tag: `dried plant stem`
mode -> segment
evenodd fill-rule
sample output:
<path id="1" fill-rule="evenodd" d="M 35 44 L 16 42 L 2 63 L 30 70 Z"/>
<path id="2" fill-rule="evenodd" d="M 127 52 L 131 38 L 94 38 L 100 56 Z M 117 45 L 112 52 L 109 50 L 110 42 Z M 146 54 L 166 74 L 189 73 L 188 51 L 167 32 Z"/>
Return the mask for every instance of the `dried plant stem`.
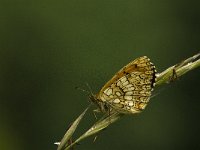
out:
<path id="1" fill-rule="evenodd" d="M 194 56 L 189 58 L 185 60 L 180 63 L 170 67 L 162 72 L 162 73 L 157 74 L 157 77 L 156 86 L 160 85 L 164 83 L 168 83 L 171 82 L 171 81 L 176 79 L 176 78 L 181 76 L 189 71 L 190 71 L 200 66 L 200 53 L 199 53 L 195 55 Z"/>
<path id="2" fill-rule="evenodd" d="M 175 65 L 170 67 L 162 72 L 157 74 L 156 86 L 159 86 L 165 83 L 169 83 L 177 78 L 190 71 L 200 66 L 200 52 L 192 57 L 189 58 Z M 96 134 L 107 127 L 111 124 L 120 119 L 120 118 L 125 115 L 115 112 L 112 113 L 106 116 L 104 116 L 97 122 L 88 130 L 76 140 L 72 143 L 69 145 L 65 145 L 67 146 L 63 147 L 64 150 L 68 150 L 73 146 L 84 139 L 92 135 L 94 135 Z"/>
<path id="3" fill-rule="evenodd" d="M 106 119 L 102 119 L 96 123 L 87 131 L 74 142 L 65 149 L 66 150 L 68 150 L 73 146 L 78 143 L 82 140 L 92 135 L 94 135 L 107 127 L 111 124 L 118 120 L 119 119 L 124 115 L 122 114 L 120 114 L 115 112 L 115 113 L 112 114 L 107 116 L 107 117 L 104 118 Z"/>

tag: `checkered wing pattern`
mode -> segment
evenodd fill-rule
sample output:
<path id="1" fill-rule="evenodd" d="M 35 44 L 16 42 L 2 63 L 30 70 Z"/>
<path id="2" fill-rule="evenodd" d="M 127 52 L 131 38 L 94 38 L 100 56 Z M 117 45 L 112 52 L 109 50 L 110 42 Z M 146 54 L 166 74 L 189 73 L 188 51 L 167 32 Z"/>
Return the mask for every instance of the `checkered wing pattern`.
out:
<path id="1" fill-rule="evenodd" d="M 115 110 L 121 113 L 126 113 L 130 114 L 137 113 L 141 112 L 146 106 L 149 101 L 151 94 L 155 81 L 155 72 L 156 74 L 155 66 L 151 63 L 149 58 L 145 56 L 136 59 L 131 62 L 127 65 L 122 68 L 119 72 L 115 74 L 113 78 L 104 85 L 104 86 L 96 96 L 96 99 L 101 102 L 105 104 Z"/>

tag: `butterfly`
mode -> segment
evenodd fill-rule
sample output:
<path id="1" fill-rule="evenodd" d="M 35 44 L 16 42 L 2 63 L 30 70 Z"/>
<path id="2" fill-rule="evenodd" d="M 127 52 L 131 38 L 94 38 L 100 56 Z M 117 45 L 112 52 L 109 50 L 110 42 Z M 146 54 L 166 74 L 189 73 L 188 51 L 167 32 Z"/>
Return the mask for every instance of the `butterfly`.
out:
<path id="1" fill-rule="evenodd" d="M 124 114 L 132 114 L 141 112 L 146 106 L 151 96 L 151 92 L 153 91 L 153 87 L 155 86 L 156 76 L 156 71 L 155 67 L 148 57 L 147 56 L 144 56 L 137 58 L 125 66 L 114 75 L 101 89 L 97 94 L 90 97 L 91 100 L 99 107 L 100 111 L 105 112 L 113 110 Z"/>

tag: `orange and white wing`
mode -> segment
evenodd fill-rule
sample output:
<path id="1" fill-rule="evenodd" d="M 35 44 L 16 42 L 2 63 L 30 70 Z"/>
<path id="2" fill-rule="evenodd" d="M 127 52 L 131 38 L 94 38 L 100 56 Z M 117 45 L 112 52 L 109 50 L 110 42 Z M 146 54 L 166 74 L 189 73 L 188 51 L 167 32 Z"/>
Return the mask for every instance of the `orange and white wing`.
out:
<path id="1" fill-rule="evenodd" d="M 128 113 L 130 114 L 137 113 L 144 109 L 148 102 L 150 98 L 151 94 L 155 81 L 155 72 L 156 74 L 155 66 L 151 63 L 149 58 L 145 56 L 136 59 L 131 62 L 124 67 L 118 72 L 115 74 L 111 80 L 107 82 L 97 95 L 98 100 L 103 102 L 117 111 L 121 113 Z"/>

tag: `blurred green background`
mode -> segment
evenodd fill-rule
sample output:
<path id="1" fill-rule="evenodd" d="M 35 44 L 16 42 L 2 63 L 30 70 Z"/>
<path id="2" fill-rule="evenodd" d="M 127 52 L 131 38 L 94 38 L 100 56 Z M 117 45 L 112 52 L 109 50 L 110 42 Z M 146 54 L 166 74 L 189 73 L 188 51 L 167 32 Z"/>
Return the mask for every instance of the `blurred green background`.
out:
<path id="1" fill-rule="evenodd" d="M 75 89 L 76 86 L 86 88 L 85 84 L 87 81 L 95 93 L 111 78 L 113 74 L 130 61 L 140 56 L 147 55 L 157 67 L 158 72 L 178 62 L 199 52 L 200 46 L 200 5 L 199 1 L 149 0 L 62 0 L 57 1 L 49 0 L 0 0 L 0 150 L 37 150 L 53 150 L 57 148 L 53 143 L 61 139 L 70 123 L 84 110 L 89 103 L 86 94 Z M 177 150 L 200 149 L 199 137 L 200 133 L 200 123 L 199 119 L 200 111 L 199 80 L 200 70 L 199 68 L 181 77 L 177 82 L 156 90 L 159 94 L 153 98 L 144 112 L 139 115 L 126 117 L 111 126 L 99 135 L 97 141 L 93 143 L 93 138 L 88 138 L 75 148 L 79 150 L 112 150 L 130 149 L 139 150 Z M 81 134 L 96 120 L 90 111 L 80 125 L 75 137 Z"/>

